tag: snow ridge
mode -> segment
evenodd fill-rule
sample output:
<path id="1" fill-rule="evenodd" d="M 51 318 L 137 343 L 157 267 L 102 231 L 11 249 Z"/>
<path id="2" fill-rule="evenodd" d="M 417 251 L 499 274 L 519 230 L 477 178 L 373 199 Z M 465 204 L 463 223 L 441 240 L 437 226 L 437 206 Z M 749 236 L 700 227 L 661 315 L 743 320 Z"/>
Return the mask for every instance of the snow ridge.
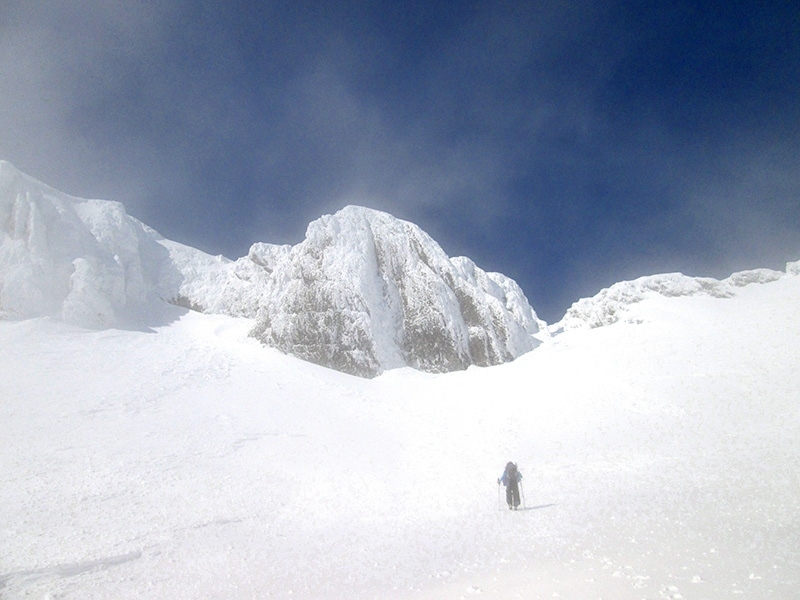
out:
<path id="1" fill-rule="evenodd" d="M 252 335 L 267 345 L 309 361 L 368 378 L 390 368 L 408 366 L 436 373 L 511 361 L 540 343 L 532 335 L 546 331 L 517 284 L 501 274 L 484 272 L 467 258 L 449 259 L 436 242 L 416 226 L 385 213 L 353 206 L 309 224 L 305 241 L 293 247 L 254 243 L 248 255 L 234 262 L 167 239 L 128 214 L 120 203 L 71 197 L 25 175 L 5 161 L 0 161 L 0 318 L 20 319 L 47 316 L 88 328 L 142 328 L 162 318 L 169 303 L 203 312 L 245 317 L 256 320 Z"/>
<path id="2" fill-rule="evenodd" d="M 720 298 L 730 298 L 736 295 L 737 289 L 755 283 L 763 284 L 775 281 L 786 275 L 800 274 L 799 262 L 787 264 L 786 273 L 767 269 L 757 269 L 735 273 L 723 280 L 703 277 L 691 277 L 678 273 L 663 274 L 641 277 L 631 281 L 618 282 L 602 290 L 595 296 L 578 300 L 570 307 L 561 321 L 552 326 L 551 330 L 555 333 L 571 329 L 603 327 L 621 321 L 632 320 L 631 306 L 653 296 L 673 297 L 705 295 Z"/>
<path id="3" fill-rule="evenodd" d="M 143 328 L 164 320 L 169 303 L 198 311 L 254 319 L 251 336 L 285 353 L 358 376 L 373 377 L 388 369 L 406 366 L 437 373 L 509 362 L 534 348 L 550 333 L 545 323 L 538 318 L 518 284 L 504 275 L 484 272 L 466 257 L 449 258 L 438 244 L 416 225 L 378 211 L 352 205 L 309 224 L 304 241 L 294 246 L 256 243 L 246 256 L 234 262 L 167 239 L 128 214 L 120 203 L 71 197 L 19 172 L 8 162 L 0 161 L 0 319 L 24 319 L 47 316 L 89 328 Z M 638 321 L 634 306 L 647 298 L 704 295 L 729 299 L 742 287 L 800 274 L 800 262 L 787 263 L 786 274 L 764 268 L 736 273 L 723 280 L 685 276 L 679 273 L 655 275 L 615 284 L 573 304 L 552 332 Z"/>

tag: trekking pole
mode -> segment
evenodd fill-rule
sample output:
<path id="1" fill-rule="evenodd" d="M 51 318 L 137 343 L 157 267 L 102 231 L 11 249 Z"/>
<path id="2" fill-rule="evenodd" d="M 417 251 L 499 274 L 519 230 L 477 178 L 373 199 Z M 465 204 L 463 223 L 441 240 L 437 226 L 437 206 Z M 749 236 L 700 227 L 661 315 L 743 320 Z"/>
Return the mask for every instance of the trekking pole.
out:
<path id="1" fill-rule="evenodd" d="M 498 510 L 502 511 L 503 509 L 503 504 L 501 488 L 501 484 L 498 480 Z"/>
<path id="2" fill-rule="evenodd" d="M 527 507 L 526 506 L 524 491 L 524 487 L 521 480 L 520 482 L 519 480 L 519 486 L 522 502 L 523 509 Z"/>

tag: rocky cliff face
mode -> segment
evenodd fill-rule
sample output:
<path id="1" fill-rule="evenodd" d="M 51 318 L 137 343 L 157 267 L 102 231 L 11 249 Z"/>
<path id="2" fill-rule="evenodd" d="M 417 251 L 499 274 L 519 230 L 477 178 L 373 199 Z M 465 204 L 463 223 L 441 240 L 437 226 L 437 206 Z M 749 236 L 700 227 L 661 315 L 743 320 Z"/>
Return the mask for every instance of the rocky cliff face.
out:
<path id="1" fill-rule="evenodd" d="M 308 228 L 305 241 L 290 249 L 261 246 L 252 250 L 247 260 L 271 270 L 268 292 L 262 296 L 253 335 L 266 344 L 317 363 L 362 376 L 373 376 L 385 369 L 407 365 L 424 371 L 441 372 L 463 369 L 471 365 L 489 366 L 511 360 L 537 345 L 532 335 L 540 331 L 540 324 L 521 290 L 513 281 L 501 275 L 485 273 L 466 258 L 449 259 L 437 243 L 415 225 L 374 210 L 352 206 L 313 222 Z"/>
<path id="2" fill-rule="evenodd" d="M 166 318 L 170 303 L 200 311 L 255 319 L 252 335 L 267 345 L 306 360 L 367 378 L 392 368 L 407 366 L 434 373 L 507 362 L 534 348 L 548 332 L 515 282 L 501 274 L 484 272 L 466 257 L 450 258 L 421 228 L 382 212 L 352 206 L 309 224 L 305 240 L 295 246 L 254 243 L 248 255 L 234 262 L 164 238 L 128 214 L 120 203 L 71 197 L 19 172 L 10 164 L 0 160 L 0 319 L 22 319 L 47 316 L 89 328 L 152 326 Z M 677 273 L 650 276 L 616 284 L 574 304 L 552 330 L 605 326 L 620 321 L 636 322 L 635 305 L 650 296 L 733 296 L 744 286 L 800 275 L 800 262 L 787 264 L 786 273 L 763 269 L 735 273 L 724 280 L 690 277 Z"/>
<path id="3" fill-rule="evenodd" d="M 457 370 L 473 365 L 487 366 L 509 361 L 532 349 L 538 342 L 532 335 L 546 332 L 517 283 L 500 274 L 484 272 L 466 257 L 449 259 L 439 245 L 418 227 L 379 211 L 350 205 L 334 215 L 325 216 L 310 224 L 304 241 L 292 247 L 260 243 L 253 246 L 248 256 L 227 264 L 185 246 L 165 241 L 184 277 L 178 296 L 183 304 L 199 310 L 245 316 L 257 319 L 252 335 L 265 344 L 300 358 L 356 375 L 371 377 L 387 369 L 408 366 L 433 373 Z"/>
<path id="4" fill-rule="evenodd" d="M 85 327 L 145 327 L 154 325 L 164 312 L 165 301 L 194 310 L 253 318 L 256 322 L 252 335 L 266 344 L 306 360 L 357 375 L 373 376 L 389 368 L 408 366 L 431 372 L 444 372 L 479 365 L 487 366 L 511 360 L 538 344 L 532 334 L 545 333 L 520 288 L 511 280 L 497 273 L 485 273 L 467 258 L 450 259 L 420 228 L 385 213 L 353 206 L 309 224 L 305 241 L 293 247 L 261 243 L 253 245 L 248 255 L 234 262 L 166 239 L 128 214 L 120 203 L 71 197 L 22 174 L 11 165 L 0 160 L 0 318 L 25 318 L 49 316 Z"/>

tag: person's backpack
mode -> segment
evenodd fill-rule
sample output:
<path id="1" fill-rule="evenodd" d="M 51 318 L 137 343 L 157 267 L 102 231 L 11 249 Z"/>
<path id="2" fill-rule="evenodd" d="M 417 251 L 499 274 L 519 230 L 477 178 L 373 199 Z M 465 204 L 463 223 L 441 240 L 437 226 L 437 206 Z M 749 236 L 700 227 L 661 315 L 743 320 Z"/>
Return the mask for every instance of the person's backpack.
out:
<path id="1" fill-rule="evenodd" d="M 517 466 L 513 463 L 509 462 L 506 467 L 506 475 L 508 483 L 516 482 L 518 478 L 517 475 Z"/>

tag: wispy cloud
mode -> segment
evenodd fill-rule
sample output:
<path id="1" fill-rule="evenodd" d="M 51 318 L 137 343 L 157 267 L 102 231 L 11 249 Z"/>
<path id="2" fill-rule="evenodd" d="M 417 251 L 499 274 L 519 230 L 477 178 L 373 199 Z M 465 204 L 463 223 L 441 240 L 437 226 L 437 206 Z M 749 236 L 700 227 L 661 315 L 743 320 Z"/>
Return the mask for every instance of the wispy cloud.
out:
<path id="1" fill-rule="evenodd" d="M 618 279 L 661 270 L 693 270 L 702 275 L 778 259 L 797 251 L 800 121 L 796 100 L 800 60 L 776 8 L 715 13 L 669 2 L 635 9 L 626 3 L 498 2 L 465 6 L 461 3 L 410 4 L 399 12 L 393 4 L 248 2 L 224 4 L 177 0 L 155 3 L 89 0 L 64 4 L 11 0 L 0 14 L 0 157 L 73 194 L 122 200 L 130 211 L 169 236 L 213 252 L 242 255 L 252 241 L 298 242 L 308 221 L 349 203 L 367 204 L 421 224 L 451 253 L 466 253 L 483 266 L 515 276 L 550 319 L 570 302 Z"/>

